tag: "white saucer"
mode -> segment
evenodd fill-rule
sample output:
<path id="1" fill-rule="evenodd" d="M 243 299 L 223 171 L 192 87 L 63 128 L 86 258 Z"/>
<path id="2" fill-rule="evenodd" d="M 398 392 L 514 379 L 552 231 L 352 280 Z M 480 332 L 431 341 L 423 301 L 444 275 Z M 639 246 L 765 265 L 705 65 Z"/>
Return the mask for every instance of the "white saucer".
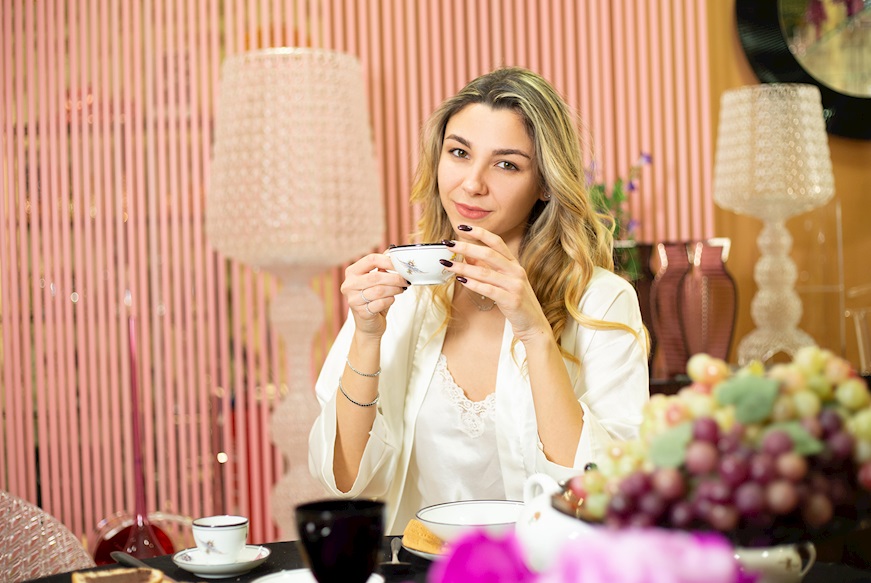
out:
<path id="1" fill-rule="evenodd" d="M 429 553 L 411 548 L 403 544 L 402 547 L 407 551 L 412 554 L 425 559 L 432 561 L 439 559 L 441 555 L 437 554 Z"/>
<path id="2" fill-rule="evenodd" d="M 204 561 L 204 552 L 197 548 L 185 549 L 174 554 L 172 560 L 178 567 L 203 578 L 218 578 L 231 577 L 243 574 L 262 564 L 269 556 L 271 552 L 268 548 L 256 545 L 246 545 L 235 562 L 222 564 L 209 564 Z"/>
<path id="3" fill-rule="evenodd" d="M 285 570 L 258 578 L 250 583 L 318 583 L 311 573 L 309 569 L 298 569 L 296 570 Z M 367 581 L 367 583 L 384 583 L 385 579 L 381 575 L 373 573 Z"/>

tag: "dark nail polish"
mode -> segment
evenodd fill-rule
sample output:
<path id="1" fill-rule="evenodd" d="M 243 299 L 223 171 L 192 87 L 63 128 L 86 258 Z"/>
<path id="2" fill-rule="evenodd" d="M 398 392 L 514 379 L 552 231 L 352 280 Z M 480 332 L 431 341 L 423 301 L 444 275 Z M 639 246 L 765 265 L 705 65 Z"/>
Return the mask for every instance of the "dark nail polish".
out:
<path id="1" fill-rule="evenodd" d="M 461 283 L 465 284 L 468 280 L 464 277 L 460 276 L 457 276 L 456 279 L 458 281 Z"/>
<path id="2" fill-rule="evenodd" d="M 472 230 L 472 227 L 467 225 L 458 225 L 457 228 L 458 230 L 468 232 Z"/>
<path id="3" fill-rule="evenodd" d="M 406 280 L 406 283 L 410 286 L 413 284 L 410 281 Z"/>
<path id="4" fill-rule="evenodd" d="M 447 267 L 451 267 L 453 264 L 454 263 L 446 259 L 440 259 L 439 261 L 443 266 Z"/>
<path id="5" fill-rule="evenodd" d="M 453 247 L 455 246 L 455 242 L 450 240 L 442 240 L 442 244 L 443 244 L 448 247 Z"/>
<path id="6" fill-rule="evenodd" d="M 394 248 L 398 246 L 394 244 L 390 244 L 388 247 L 389 249 L 393 249 Z"/>
<path id="7" fill-rule="evenodd" d="M 407 287 L 402 287 L 403 290 L 407 290 L 409 288 Z"/>

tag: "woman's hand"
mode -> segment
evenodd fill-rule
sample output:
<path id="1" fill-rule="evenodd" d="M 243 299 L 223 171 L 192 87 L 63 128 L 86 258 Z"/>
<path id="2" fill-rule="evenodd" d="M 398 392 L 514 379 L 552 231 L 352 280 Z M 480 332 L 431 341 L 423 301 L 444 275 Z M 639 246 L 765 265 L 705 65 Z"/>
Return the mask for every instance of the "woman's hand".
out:
<path id="1" fill-rule="evenodd" d="M 511 325 L 515 336 L 522 342 L 538 338 L 552 339 L 552 331 L 529 281 L 525 270 L 500 236 L 479 227 L 472 227 L 470 231 L 464 231 L 464 235 L 481 242 L 478 244 L 461 241 L 454 241 L 453 249 L 464 257 L 465 262 L 456 262 L 446 268 L 456 274 L 457 280 L 472 292 L 492 299 Z"/>
<path id="2" fill-rule="evenodd" d="M 341 284 L 341 291 L 348 303 L 355 321 L 357 333 L 380 338 L 386 329 L 386 314 L 395 300 L 395 296 L 407 289 L 408 283 L 400 274 L 386 272 L 394 267 L 390 259 L 386 254 L 373 253 L 365 256 L 345 269 L 345 281 Z"/>

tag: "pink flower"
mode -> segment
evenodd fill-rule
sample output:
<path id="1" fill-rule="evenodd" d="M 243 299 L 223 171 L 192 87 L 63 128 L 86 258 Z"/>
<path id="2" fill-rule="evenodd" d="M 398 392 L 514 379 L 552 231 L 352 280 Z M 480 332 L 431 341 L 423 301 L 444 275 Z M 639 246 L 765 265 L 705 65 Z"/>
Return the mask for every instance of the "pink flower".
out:
<path id="1" fill-rule="evenodd" d="M 439 559 L 431 568 L 428 575 L 428 583 L 533 583 L 536 579 L 535 574 L 527 567 L 524 557 L 524 553 L 517 538 L 512 532 L 501 538 L 492 537 L 482 530 L 474 530 L 454 542 L 448 555 Z"/>
<path id="2" fill-rule="evenodd" d="M 699 535 L 676 531 L 647 529 L 645 530 L 603 531 L 596 536 L 572 541 L 566 545 L 553 568 L 543 574 L 536 583 L 751 583 L 755 578 L 742 574 L 734 557 L 733 549 L 725 538 L 715 535 Z"/>

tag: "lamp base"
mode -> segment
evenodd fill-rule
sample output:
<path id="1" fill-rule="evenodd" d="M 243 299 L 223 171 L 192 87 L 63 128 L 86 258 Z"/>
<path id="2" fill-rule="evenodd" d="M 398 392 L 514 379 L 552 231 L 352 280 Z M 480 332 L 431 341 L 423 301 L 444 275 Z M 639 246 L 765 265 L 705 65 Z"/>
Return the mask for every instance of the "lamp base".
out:
<path id="1" fill-rule="evenodd" d="M 800 347 L 817 344 L 810 335 L 799 329 L 795 328 L 783 330 L 766 330 L 756 329 L 745 336 L 738 345 L 738 359 L 739 365 L 743 366 L 754 360 L 758 360 L 764 363 L 782 351 L 792 357 Z"/>
<path id="2" fill-rule="evenodd" d="M 271 516 L 286 538 L 297 538 L 294 516 L 295 505 L 325 497 L 327 493 L 323 487 L 310 473 L 308 467 L 308 436 L 320 409 L 312 387 L 311 360 L 313 338 L 324 320 L 321 300 L 310 287 L 311 279 L 324 269 L 314 267 L 310 268 L 296 268 L 285 273 L 278 273 L 282 280 L 281 290 L 272 297 L 270 321 L 284 339 L 288 368 L 287 394 L 273 411 L 271 422 L 271 435 L 276 447 L 283 453 L 288 466 L 287 471 L 271 492 Z"/>

